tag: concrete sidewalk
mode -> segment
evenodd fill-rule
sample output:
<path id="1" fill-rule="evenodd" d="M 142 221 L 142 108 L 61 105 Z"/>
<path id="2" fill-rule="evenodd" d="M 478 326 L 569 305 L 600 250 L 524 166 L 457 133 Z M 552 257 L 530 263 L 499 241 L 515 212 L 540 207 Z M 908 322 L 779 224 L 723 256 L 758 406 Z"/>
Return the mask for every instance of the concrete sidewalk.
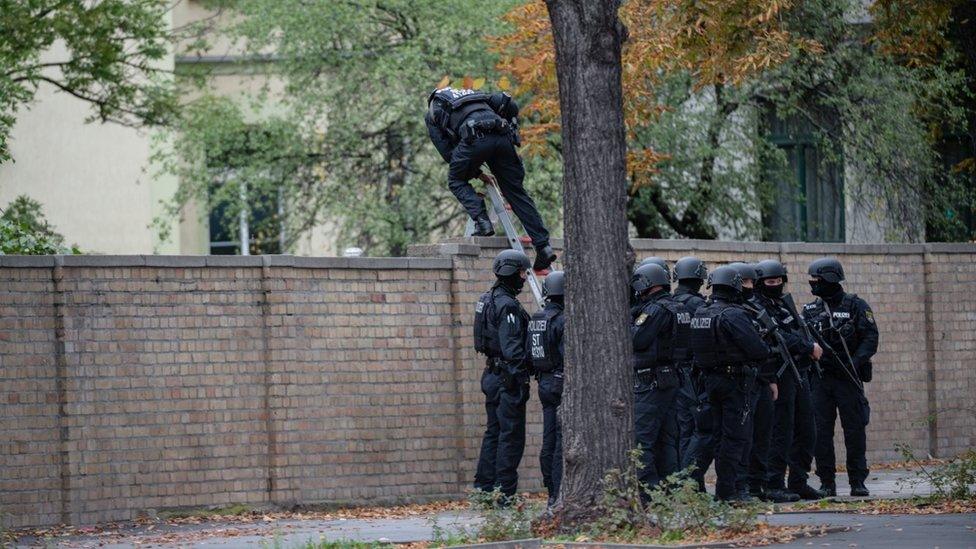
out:
<path id="1" fill-rule="evenodd" d="M 391 542 L 423 541 L 432 539 L 434 524 L 448 531 L 475 528 L 481 518 L 471 511 L 452 511 L 426 516 L 380 519 L 346 519 L 324 520 L 317 519 L 256 521 L 252 522 L 217 521 L 177 525 L 162 523 L 150 525 L 124 525 L 101 532 L 49 539 L 24 537 L 17 541 L 15 547 L 34 547 L 38 546 L 126 548 L 131 547 L 217 547 L 228 548 L 264 546 L 288 549 L 302 546 L 309 542 L 345 540 Z M 859 526 L 849 532 L 827 536 L 851 540 L 840 546 L 857 543 L 856 547 L 883 546 L 891 549 L 903 547 L 969 547 L 966 536 L 975 541 L 972 527 L 976 525 L 973 515 L 870 516 L 835 513 L 798 513 L 766 516 L 771 524 Z M 895 498 L 929 494 L 932 488 L 922 484 L 912 491 L 903 486 L 904 480 L 912 475 L 910 471 L 882 471 L 871 476 L 867 485 L 875 497 Z M 807 547 L 812 540 L 817 545 L 828 538 L 817 538 L 798 541 L 785 547 Z M 837 479 L 839 486 L 846 488 L 846 477 Z M 906 539 L 930 544 L 906 545 Z M 888 524 L 901 524 L 901 531 Z"/>

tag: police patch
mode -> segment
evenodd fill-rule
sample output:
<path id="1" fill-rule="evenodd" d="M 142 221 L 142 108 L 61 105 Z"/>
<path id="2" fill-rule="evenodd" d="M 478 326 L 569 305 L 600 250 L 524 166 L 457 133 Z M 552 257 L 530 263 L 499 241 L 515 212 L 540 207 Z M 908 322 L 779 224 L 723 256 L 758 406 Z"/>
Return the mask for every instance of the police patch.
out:
<path id="1" fill-rule="evenodd" d="M 873 324 L 875 323 L 874 314 L 873 316 L 873 311 L 869 309 L 868 308 L 865 312 L 865 316 L 868 321 Z"/>
<path id="2" fill-rule="evenodd" d="M 640 326 L 645 322 L 648 317 L 648 313 L 643 313 L 635 320 L 635 325 Z"/>

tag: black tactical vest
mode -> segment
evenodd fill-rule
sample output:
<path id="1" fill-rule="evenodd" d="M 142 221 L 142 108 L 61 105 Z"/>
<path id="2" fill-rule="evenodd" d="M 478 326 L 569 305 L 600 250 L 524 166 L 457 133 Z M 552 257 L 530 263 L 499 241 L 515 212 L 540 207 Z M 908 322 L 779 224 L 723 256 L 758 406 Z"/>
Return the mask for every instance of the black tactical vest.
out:
<path id="1" fill-rule="evenodd" d="M 488 102 L 490 96 L 485 93 L 467 89 L 444 88 L 434 92 L 431 100 L 440 100 L 445 112 L 437 122 L 442 130 L 456 136 L 463 121 L 471 114 L 477 111 L 485 111 L 494 112 Z"/>
<path id="2" fill-rule="evenodd" d="M 674 361 L 678 364 L 682 364 L 686 365 L 692 361 L 693 357 L 691 341 L 690 323 L 696 311 L 690 305 L 691 298 L 698 297 L 692 294 L 681 294 L 673 296 L 673 299 L 677 306 L 676 320 L 677 322 L 677 330 L 674 345 Z"/>
<path id="3" fill-rule="evenodd" d="M 723 331 L 719 329 L 722 321 L 723 313 L 734 305 L 725 302 L 713 301 L 708 303 L 695 314 L 690 324 L 691 344 L 694 349 L 694 356 L 696 365 L 706 370 L 722 366 L 745 364 L 749 361 L 739 347 L 729 340 Z"/>
<path id="4" fill-rule="evenodd" d="M 474 330 L 474 345 L 477 352 L 492 358 L 500 357 L 502 353 L 499 342 L 498 326 L 493 320 L 496 314 L 494 300 L 495 287 L 481 295 L 475 307 Z"/>
<path id="5" fill-rule="evenodd" d="M 840 340 L 842 336 L 848 348 L 855 349 L 860 343 L 857 339 L 856 327 L 857 317 L 857 298 L 856 294 L 845 293 L 840 303 L 835 307 L 831 307 L 831 313 L 829 317 L 823 300 L 819 298 L 815 301 L 804 306 L 804 315 L 808 318 L 809 322 L 838 353 L 842 348 Z"/>
<path id="6" fill-rule="evenodd" d="M 540 310 L 533 314 L 528 325 L 528 332 L 529 348 L 533 367 L 536 371 L 544 373 L 563 369 L 562 358 L 557 350 L 558 343 L 555 339 L 552 327 L 553 320 L 564 311 L 549 308 Z"/>
<path id="7" fill-rule="evenodd" d="M 656 338 L 654 343 L 644 350 L 635 350 L 635 366 L 637 370 L 673 364 L 675 360 L 674 356 L 675 342 L 678 336 L 678 324 L 676 317 L 680 308 L 672 301 L 671 296 L 662 299 L 650 301 L 641 308 L 637 319 L 646 314 L 646 311 L 654 305 L 659 306 L 672 316 L 671 331 L 667 333 L 662 333 Z"/>

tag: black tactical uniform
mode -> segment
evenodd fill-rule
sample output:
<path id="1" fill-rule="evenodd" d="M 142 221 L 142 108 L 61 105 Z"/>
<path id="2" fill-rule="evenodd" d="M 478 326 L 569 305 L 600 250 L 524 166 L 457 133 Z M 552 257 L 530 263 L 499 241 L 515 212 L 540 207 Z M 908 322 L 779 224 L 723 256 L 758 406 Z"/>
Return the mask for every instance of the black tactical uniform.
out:
<path id="1" fill-rule="evenodd" d="M 673 300 L 678 306 L 678 340 L 675 347 L 675 361 L 682 375 L 681 386 L 676 396 L 675 411 L 676 428 L 678 433 L 678 446 L 679 466 L 683 469 L 697 461 L 697 454 L 703 451 L 707 453 L 714 440 L 710 432 L 701 428 L 696 431 L 695 414 L 709 414 L 703 381 L 698 370 L 693 368 L 693 349 L 690 342 L 690 321 L 698 309 L 705 305 L 705 298 L 699 291 L 707 275 L 707 270 L 702 261 L 694 257 L 684 257 L 677 261 L 674 268 L 674 279 L 678 281 L 678 286 L 674 291 Z M 699 469 L 696 474 L 703 478 L 704 471 Z M 706 456 L 709 462 L 712 456 Z"/>
<path id="2" fill-rule="evenodd" d="M 486 399 L 487 428 L 483 440 L 475 480 L 475 489 L 490 491 L 497 487 L 508 497 L 516 494 L 518 478 L 517 469 L 523 454 L 525 441 L 525 406 L 529 396 L 529 374 L 531 363 L 526 348 L 526 336 L 529 317 L 517 299 L 524 283 L 521 274 L 531 266 L 525 254 L 512 250 L 504 250 L 496 258 L 492 269 L 499 281 L 479 299 L 475 309 L 474 336 L 476 350 L 488 356 L 481 383 Z"/>
<path id="3" fill-rule="evenodd" d="M 540 456 L 540 463 L 544 484 L 548 493 L 550 506 L 557 500 L 562 474 L 562 436 L 558 413 L 563 387 L 563 360 L 564 354 L 563 337 L 565 321 L 564 312 L 564 273 L 556 270 L 547 276 L 543 283 L 543 292 L 547 299 L 545 307 L 533 315 L 529 323 L 528 341 L 533 367 L 537 375 L 539 397 L 543 407 L 543 440 Z"/>
<path id="4" fill-rule="evenodd" d="M 811 354 L 813 350 L 813 342 L 804 337 L 800 322 L 785 304 L 782 298 L 787 278 L 786 268 L 779 262 L 774 260 L 766 260 L 757 264 L 759 282 L 757 286 L 755 303 L 764 309 L 775 322 L 795 362 L 800 378 L 787 368 L 776 381 L 780 393 L 774 404 L 774 414 L 769 457 L 769 474 L 767 478 L 767 487 L 772 497 L 779 499 L 785 489 L 798 495 L 804 499 L 818 499 L 824 495 L 806 483 L 812 465 L 816 436 L 816 429 L 810 387 Z M 764 281 L 771 278 L 783 278 L 783 284 L 771 287 L 766 285 Z M 788 467 L 789 471 L 788 485 L 786 476 Z"/>
<path id="5" fill-rule="evenodd" d="M 668 475 L 678 470 L 677 444 L 673 418 L 673 407 L 675 395 L 680 382 L 678 373 L 673 363 L 673 346 L 676 334 L 676 318 L 677 310 L 671 298 L 666 270 L 655 264 L 649 264 L 637 268 L 630 285 L 640 300 L 631 310 L 631 328 L 635 358 L 634 416 L 636 444 L 643 449 L 640 479 L 651 489 Z M 650 294 L 653 287 L 661 288 Z"/>
<path id="6" fill-rule="evenodd" d="M 537 252 L 534 268 L 538 270 L 547 268 L 557 258 L 549 244 L 549 234 L 533 201 L 523 188 L 524 167 L 515 147 L 518 143 L 517 124 L 518 106 L 511 97 L 503 93 L 488 94 L 468 89 L 454 89 L 449 87 L 436 90 L 428 97 L 428 111 L 424 119 L 431 139 L 440 154 L 449 165 L 448 186 L 476 224 L 476 236 L 490 236 L 494 233 L 484 202 L 468 181 L 480 175 L 480 167 L 486 163 L 497 179 L 502 193 L 527 231 Z"/>
<path id="7" fill-rule="evenodd" d="M 845 293 L 840 283 L 844 278 L 843 268 L 836 259 L 824 258 L 811 263 L 809 271 L 813 293 L 819 298 L 804 307 L 803 314 L 809 325 L 818 332 L 827 345 L 822 360 L 823 376 L 813 382 L 813 398 L 817 421 L 816 474 L 821 480 L 821 489 L 831 495 L 836 495 L 836 467 L 833 439 L 835 422 L 839 413 L 844 436 L 847 466 L 852 495 L 866 497 L 869 493 L 864 483 L 869 473 L 865 456 L 866 446 L 865 428 L 869 421 L 869 408 L 862 383 L 871 381 L 872 375 L 871 359 L 878 349 L 879 335 L 872 310 L 866 302 L 855 294 Z"/>
<path id="8" fill-rule="evenodd" d="M 711 421 L 715 439 L 716 497 L 723 500 L 739 499 L 736 484 L 740 463 L 749 439 L 747 428 L 751 412 L 750 405 L 755 384 L 756 364 L 766 359 L 770 350 L 762 340 L 747 313 L 741 308 L 741 277 L 735 269 L 726 266 L 718 268 L 708 277 L 713 291 L 708 303 L 696 312 L 691 324 L 691 334 L 696 363 L 705 373 L 705 385 L 711 409 Z"/>

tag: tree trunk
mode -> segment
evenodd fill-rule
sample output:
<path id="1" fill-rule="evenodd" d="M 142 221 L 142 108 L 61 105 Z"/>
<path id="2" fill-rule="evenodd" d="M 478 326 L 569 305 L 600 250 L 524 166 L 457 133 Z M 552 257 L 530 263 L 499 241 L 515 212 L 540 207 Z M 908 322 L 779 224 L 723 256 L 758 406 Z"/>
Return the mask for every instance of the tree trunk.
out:
<path id="1" fill-rule="evenodd" d="M 557 520 L 568 526 L 591 517 L 601 493 L 601 481 L 608 469 L 625 467 L 633 439 L 631 347 L 627 311 L 628 299 L 625 132 L 623 118 L 621 76 L 621 49 L 627 31 L 617 17 L 620 0 L 546 0 L 554 36 L 563 134 L 564 192 L 567 286 L 566 364 L 567 380 L 561 408 L 564 446 L 564 476 Z"/>

